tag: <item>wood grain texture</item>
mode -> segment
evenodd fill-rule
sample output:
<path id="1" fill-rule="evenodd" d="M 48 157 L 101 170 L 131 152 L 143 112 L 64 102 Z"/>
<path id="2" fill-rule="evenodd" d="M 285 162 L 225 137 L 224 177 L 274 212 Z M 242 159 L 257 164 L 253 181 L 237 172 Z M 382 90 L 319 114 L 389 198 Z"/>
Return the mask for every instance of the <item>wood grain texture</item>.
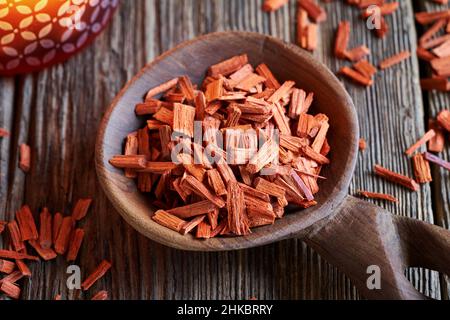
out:
<path id="1" fill-rule="evenodd" d="M 78 263 L 86 275 L 105 257 L 113 261 L 112 271 L 86 294 L 66 290 L 66 263 L 60 257 L 57 262 L 33 264 L 33 281 L 26 284 L 23 297 L 27 299 L 51 299 L 59 292 L 66 298 L 90 298 L 91 293 L 101 289 L 110 290 L 112 299 L 243 299 L 251 297 L 263 299 L 354 299 L 360 296 L 344 275 L 323 261 L 318 255 L 299 240 L 289 240 L 259 248 L 235 252 L 211 253 L 193 253 L 170 249 L 145 239 L 125 224 L 109 203 L 98 185 L 93 167 L 94 147 L 97 126 L 106 108 L 120 89 L 147 61 L 182 41 L 204 33 L 231 29 L 253 31 L 270 34 L 286 40 L 295 40 L 295 1 L 273 14 L 266 14 L 260 11 L 261 0 L 137 0 L 123 1 L 111 25 L 90 48 L 66 63 L 35 75 L 0 80 L 0 125 L 14 133 L 12 137 L 0 140 L 0 219 L 9 219 L 22 202 L 27 202 L 36 211 L 45 204 L 54 212 L 58 210 L 69 213 L 78 197 L 92 196 L 96 199 L 85 223 L 86 236 Z M 379 163 L 405 173 L 412 173 L 409 161 L 403 157 L 403 152 L 424 130 L 424 111 L 418 83 L 418 63 L 414 57 L 405 63 L 377 75 L 375 87 L 365 90 L 347 84 L 358 110 L 362 134 L 368 141 L 369 148 L 360 158 L 350 192 L 361 189 L 392 193 L 400 199 L 400 205 L 380 204 L 393 213 L 433 221 L 431 189 L 425 186 L 418 195 L 406 191 L 371 175 L 372 164 Z M 326 5 L 330 18 L 321 27 L 320 51 L 316 54 L 335 71 L 342 63 L 330 58 L 334 29 L 342 18 L 350 19 L 354 26 L 351 46 L 363 43 L 372 49 L 373 61 L 405 49 L 415 49 L 416 38 L 410 1 L 402 1 L 400 8 L 389 21 L 392 29 L 387 39 L 381 41 L 374 38 L 358 17 L 358 11 L 338 1 Z M 409 273 L 412 283 L 424 293 L 435 298 L 441 298 L 439 278 L 427 271 L 415 270 Z M 26 177 L 17 168 L 18 145 L 27 140 L 33 150 L 31 174 Z M 442 198 L 448 197 L 448 192 L 442 187 Z M 448 208 L 448 200 L 441 204 Z"/>
<path id="2" fill-rule="evenodd" d="M 375 202 L 392 213 L 424 220 L 433 223 L 433 213 L 430 186 L 424 186 L 419 193 L 412 193 L 374 176 L 372 168 L 376 164 L 381 164 L 393 170 L 412 176 L 412 167 L 409 159 L 404 156 L 404 152 L 425 130 L 423 119 L 424 113 L 421 92 L 418 84 L 419 74 L 418 60 L 415 55 L 402 64 L 377 73 L 374 80 L 374 85 L 367 90 L 346 82 L 346 86 L 358 111 L 361 134 L 368 143 L 368 149 L 360 155 L 353 182 L 349 192 L 353 194 L 358 190 L 367 190 L 392 194 L 400 200 L 398 204 Z M 331 26 L 326 25 L 326 30 L 322 30 L 322 34 L 332 34 L 339 21 L 343 19 L 349 20 L 352 27 L 352 34 L 349 47 L 364 44 L 371 49 L 370 61 L 375 65 L 385 58 L 404 50 L 416 51 L 416 34 L 414 26 L 413 9 L 410 1 L 402 1 L 398 10 L 387 20 L 391 29 L 385 39 L 379 41 L 367 28 L 359 16 L 359 10 L 352 9 L 339 3 L 327 5 L 329 12 L 336 12 L 330 16 Z M 438 275 L 425 270 L 413 269 L 409 271 L 409 278 L 414 285 L 427 295 L 439 298 L 441 294 Z M 334 70 L 345 64 L 330 57 L 333 42 L 322 41 L 322 56 L 328 65 Z"/>
<path id="3" fill-rule="evenodd" d="M 445 228 L 450 229 L 450 192 L 449 183 L 450 175 L 449 171 L 443 169 L 433 165 L 432 172 L 433 179 L 432 186 L 432 193 L 434 208 L 435 223 Z M 426 115 L 424 120 L 426 125 L 429 118 L 435 118 L 440 111 L 450 107 L 450 93 L 434 92 L 429 91 L 424 94 L 424 103 L 426 107 L 425 111 Z M 422 1 L 416 5 L 417 11 L 425 11 L 430 12 L 450 9 L 450 4 L 442 5 L 435 4 L 430 1 Z M 441 280 L 443 298 L 449 299 L 450 295 L 450 279 L 442 275 Z M 421 70 L 422 72 L 422 77 L 428 77 L 431 73 L 430 67 L 428 67 L 425 63 Z M 443 152 L 439 156 L 449 161 L 450 159 L 450 150 L 447 145 Z M 425 31 L 421 28 L 420 28 L 419 32 Z"/>

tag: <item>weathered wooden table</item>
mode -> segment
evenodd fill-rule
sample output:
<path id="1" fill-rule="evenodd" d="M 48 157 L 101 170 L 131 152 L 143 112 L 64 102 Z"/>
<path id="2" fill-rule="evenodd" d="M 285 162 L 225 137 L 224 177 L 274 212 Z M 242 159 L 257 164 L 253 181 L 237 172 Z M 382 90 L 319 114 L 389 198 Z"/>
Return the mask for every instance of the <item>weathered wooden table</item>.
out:
<path id="1" fill-rule="evenodd" d="M 108 289 L 113 299 L 243 299 L 254 297 L 261 299 L 355 299 L 360 297 L 348 279 L 299 240 L 290 240 L 250 250 L 220 253 L 193 253 L 174 250 L 148 240 L 129 227 L 113 209 L 98 184 L 94 167 L 94 151 L 97 126 L 106 108 L 123 85 L 147 62 L 162 52 L 183 41 L 208 32 L 224 30 L 247 30 L 270 34 L 292 42 L 295 38 L 295 0 L 274 14 L 267 14 L 260 11 L 262 0 L 124 0 L 111 25 L 92 46 L 68 62 L 37 74 L 10 78 L 0 78 L 0 126 L 11 131 L 11 137 L 0 140 L 0 219 L 10 219 L 21 204 L 28 203 L 37 213 L 39 208 L 47 206 L 53 211 L 69 212 L 78 197 L 91 197 L 95 199 L 90 216 L 85 222 L 86 236 L 78 263 L 86 271 L 95 267 L 103 257 L 113 261 L 112 273 L 95 285 L 96 289 Z M 424 186 L 419 193 L 411 193 L 373 176 L 371 172 L 374 164 L 379 163 L 411 175 L 411 165 L 403 155 L 404 150 L 425 132 L 427 119 L 450 104 L 450 94 L 435 93 L 422 95 L 419 85 L 419 62 L 414 55 L 402 68 L 396 67 L 377 74 L 374 87 L 365 89 L 346 83 L 358 111 L 362 134 L 368 142 L 369 149 L 360 155 L 350 193 L 363 189 L 392 193 L 400 199 L 399 204 L 380 204 L 394 213 L 421 219 L 450 228 L 450 192 L 449 173 L 438 169 L 433 171 L 434 183 Z M 385 57 L 403 50 L 415 52 L 417 33 L 413 16 L 414 10 L 443 8 L 425 1 L 400 1 L 400 9 L 388 20 L 392 30 L 384 40 L 378 40 L 367 30 L 356 9 L 337 1 L 325 5 L 329 18 L 320 27 L 320 46 L 315 55 L 335 71 L 344 63 L 331 57 L 333 35 L 338 22 L 344 19 L 351 21 L 353 34 L 350 46 L 365 44 L 372 50 L 371 60 L 376 63 Z M 58 292 L 68 299 L 82 298 L 82 293 L 66 289 L 66 262 L 60 258 L 50 263 L 37 263 L 32 266 L 33 277 L 25 284 L 23 299 L 52 299 Z M 415 269 L 407 271 L 412 283 L 425 294 L 435 298 L 449 298 L 449 282 L 437 273 L 426 270 Z M 26 176 L 18 167 L 18 146 L 26 141 L 32 147 L 32 171 Z M 450 158 L 448 148 L 444 157 Z"/>

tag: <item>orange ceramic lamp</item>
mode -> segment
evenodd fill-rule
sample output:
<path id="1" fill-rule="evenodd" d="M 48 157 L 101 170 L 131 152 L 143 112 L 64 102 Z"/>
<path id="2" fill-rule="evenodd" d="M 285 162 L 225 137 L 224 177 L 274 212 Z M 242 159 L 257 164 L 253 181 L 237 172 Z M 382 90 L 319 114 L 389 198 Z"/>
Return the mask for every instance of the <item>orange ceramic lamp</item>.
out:
<path id="1" fill-rule="evenodd" d="M 105 28 L 118 5 L 118 0 L 0 0 L 0 74 L 9 76 L 22 73 L 34 72 L 67 59 L 85 47 Z"/>

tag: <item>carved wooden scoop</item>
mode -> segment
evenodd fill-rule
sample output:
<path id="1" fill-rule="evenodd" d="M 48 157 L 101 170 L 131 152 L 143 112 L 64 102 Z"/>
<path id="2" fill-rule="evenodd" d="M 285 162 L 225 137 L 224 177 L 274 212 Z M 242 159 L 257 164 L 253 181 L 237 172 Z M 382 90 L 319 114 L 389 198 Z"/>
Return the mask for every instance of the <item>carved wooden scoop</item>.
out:
<path id="1" fill-rule="evenodd" d="M 293 237 L 300 237 L 332 264 L 340 268 L 353 282 L 366 298 L 403 299 L 419 299 L 426 298 L 416 290 L 403 274 L 408 266 L 421 266 L 442 272 L 450 275 L 450 232 L 438 227 L 420 221 L 392 215 L 379 207 L 347 195 L 356 160 L 359 135 L 357 116 L 351 98 L 336 77 L 322 64 L 317 61 L 308 53 L 295 46 L 261 34 L 242 32 L 224 32 L 206 35 L 184 43 L 160 56 L 147 66 L 119 93 L 106 113 L 100 127 L 97 143 L 96 165 L 99 179 L 107 195 L 124 219 L 137 230 L 151 239 L 172 247 L 185 250 L 207 251 L 233 250 L 258 246 Z M 251 235 L 243 237 L 216 238 L 203 241 L 194 239 L 189 235 L 183 236 L 157 224 L 150 217 L 153 210 L 146 197 L 138 191 L 134 181 L 124 177 L 123 172 L 112 167 L 108 162 L 111 157 L 122 152 L 123 141 L 127 134 L 143 126 L 143 122 L 135 116 L 134 106 L 141 101 L 148 89 L 177 76 L 188 75 L 196 84 L 201 82 L 208 67 L 232 56 L 247 53 L 252 64 L 266 63 L 279 80 L 296 80 L 298 87 L 315 93 L 315 111 L 327 114 L 330 120 L 329 142 L 332 148 L 331 164 L 321 173 L 329 179 L 320 183 L 321 189 L 317 197 L 318 206 L 287 215 L 273 225 L 254 229 Z M 370 290 L 366 283 L 369 276 L 367 268 L 373 265 L 379 266 L 381 273 L 381 290 Z"/>

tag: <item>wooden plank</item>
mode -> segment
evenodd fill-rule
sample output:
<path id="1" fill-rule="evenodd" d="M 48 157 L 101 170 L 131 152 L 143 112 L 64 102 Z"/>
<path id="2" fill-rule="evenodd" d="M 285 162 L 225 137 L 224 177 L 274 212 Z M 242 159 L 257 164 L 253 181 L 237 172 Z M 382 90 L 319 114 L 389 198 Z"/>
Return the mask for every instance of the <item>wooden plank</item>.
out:
<path id="1" fill-rule="evenodd" d="M 249 1 L 176 1 L 165 1 L 166 7 L 161 9 L 161 15 L 167 18 L 166 14 L 170 13 L 179 18 L 180 23 L 174 25 L 170 24 L 162 26 L 161 34 L 166 34 L 174 35 L 175 44 L 203 33 L 226 30 L 245 30 L 269 34 L 291 42 L 295 38 L 295 14 L 296 8 L 295 1 L 291 1 L 289 5 L 272 14 L 267 14 L 260 11 L 262 1 L 249 0 Z M 336 299 L 353 298 L 357 297 L 356 292 L 350 287 L 345 287 L 335 292 L 329 292 L 323 283 L 332 286 L 339 286 L 339 282 L 325 277 L 324 269 L 334 269 L 321 261 L 322 260 L 313 251 L 297 240 L 289 240 L 279 244 L 275 244 L 259 249 L 270 252 L 275 255 L 272 261 L 280 261 L 275 271 L 265 270 L 264 275 L 256 273 L 251 269 L 243 269 L 238 278 L 249 279 L 250 286 L 254 283 L 260 285 L 259 295 L 248 291 L 247 296 L 255 296 L 260 299 L 265 298 L 281 298 L 306 299 L 315 298 Z M 229 256 L 231 263 L 239 269 L 240 263 L 245 263 L 254 250 L 246 250 L 241 253 L 243 262 L 238 261 L 232 252 Z M 289 274 L 298 274 L 302 290 L 298 291 L 299 283 L 291 282 Z M 286 262 L 293 253 L 300 260 L 298 266 Z M 214 22 L 196 17 L 192 20 L 190 12 L 197 12 L 204 17 L 209 17 Z M 255 257 L 257 265 L 265 265 L 263 255 Z M 163 51 L 170 48 L 172 44 L 166 39 L 167 43 L 162 46 Z M 297 251 L 283 253 L 287 247 L 294 247 Z M 230 282 L 234 281 L 234 276 L 230 275 Z M 285 270 L 282 266 L 282 262 L 286 263 Z M 266 292 L 272 287 L 273 293 Z M 344 279 L 343 275 L 339 274 L 340 278 Z M 234 298 L 241 298 L 240 294 Z M 272 277 L 274 284 L 270 283 Z M 274 248 L 280 249 L 274 252 Z M 246 288 L 242 287 L 238 292 Z M 169 17 L 169 21 L 173 20 Z"/>
<path id="2" fill-rule="evenodd" d="M 314 255 L 316 261 L 318 257 L 297 240 L 292 240 L 287 243 L 294 243 L 297 250 L 293 254 L 289 249 L 289 253 L 301 258 L 302 263 L 296 266 L 288 264 L 277 272 L 271 269 L 271 264 L 266 261 L 277 261 L 280 254 L 279 245 L 238 252 L 211 254 L 201 254 L 181 253 L 177 251 L 170 255 L 163 267 L 159 268 L 159 277 L 166 278 L 163 284 L 154 285 L 154 291 L 161 292 L 159 298 L 209 298 L 242 299 L 250 297 L 265 298 L 305 298 L 322 297 L 317 265 L 309 256 Z M 157 3 L 160 12 L 156 15 L 170 22 L 161 26 L 160 35 L 156 38 L 161 39 L 159 45 L 160 51 L 165 51 L 181 41 L 191 38 L 198 34 L 228 29 L 247 28 L 256 31 L 266 31 L 258 28 L 257 19 L 269 19 L 269 15 L 265 17 L 259 12 L 260 1 L 250 2 L 248 7 L 236 2 L 224 2 L 167 1 Z M 290 280 L 281 281 L 277 279 L 290 279 L 286 276 L 293 273 L 302 275 L 299 280 L 303 281 L 305 290 L 298 291 L 298 283 L 292 284 Z M 196 21 L 191 18 L 198 11 L 201 16 L 212 17 L 211 21 L 205 20 Z M 159 291 L 160 286 L 168 287 L 167 291 L 174 291 L 174 296 L 168 296 L 166 292 Z M 231 11 L 236 12 L 239 19 L 232 21 L 233 17 L 226 15 Z M 330 298 L 344 298 L 339 295 L 329 295 Z M 230 19 L 230 25 L 224 25 L 223 21 Z M 192 274 L 184 272 L 185 269 L 193 270 Z M 173 270 L 166 270 L 167 266 L 174 266 Z M 172 23 L 177 16 L 179 23 Z M 191 288 L 186 291 L 180 288 Z M 171 252 L 172 250 L 162 248 Z M 244 14 L 241 9 L 244 8 Z"/>
<path id="3" fill-rule="evenodd" d="M 194 253 L 177 251 L 152 242 L 139 235 L 119 217 L 101 191 L 92 168 L 96 128 L 107 106 L 118 91 L 147 61 L 178 43 L 202 33 L 231 29 L 248 30 L 271 34 L 286 40 L 295 39 L 295 0 L 271 15 L 260 11 L 262 0 L 221 0 L 207 1 L 185 0 L 137 0 L 123 2 L 112 24 L 90 48 L 63 65 L 44 71 L 35 76 L 20 77 L 15 80 L 0 80 L 7 90 L 0 92 L 0 125 L 14 129 L 15 139 L 1 141 L 1 179 L 11 183 L 0 185 L 1 194 L 8 194 L 5 203 L 1 202 L 0 219 L 5 218 L 25 200 L 35 211 L 46 204 L 53 211 L 69 212 L 78 197 L 94 196 L 93 208 L 85 222 L 86 237 L 82 247 L 79 263 L 85 276 L 103 258 L 113 260 L 112 271 L 91 290 L 109 289 L 112 299 L 246 299 L 252 297 L 260 299 L 353 299 L 359 296 L 344 275 L 321 260 L 319 256 L 300 241 L 295 239 L 250 250 L 220 253 Z M 402 202 L 397 206 L 385 205 L 393 212 L 432 221 L 430 189 L 426 187 L 418 194 L 411 194 L 370 175 L 372 165 L 380 162 L 406 173 L 411 173 L 410 163 L 401 154 L 424 130 L 422 103 L 417 81 L 417 60 L 405 63 L 404 71 L 394 68 L 377 77 L 377 84 L 368 91 L 347 85 L 358 109 L 363 134 L 368 140 L 370 148 L 361 158 L 350 191 L 369 188 L 396 194 Z M 341 18 L 348 18 L 355 26 L 351 45 L 366 43 L 373 51 L 375 60 L 409 47 L 415 41 L 411 4 L 403 3 L 391 22 L 392 31 L 385 41 L 376 40 L 365 29 L 355 10 L 337 2 L 326 5 L 330 18 L 322 27 L 321 48 L 317 55 L 335 71 L 342 63 L 330 58 L 334 29 Z M 52 299 L 56 293 L 72 299 L 91 296 L 78 291 L 70 292 L 66 287 L 65 261 L 59 258 L 57 262 L 34 264 L 32 285 L 25 285 L 24 299 Z M 18 144 L 26 139 L 34 149 L 32 171 L 26 179 L 16 166 Z M 439 282 L 425 272 L 416 271 L 409 275 L 423 292 L 439 298 Z M 14 151 L 6 160 L 5 149 Z"/>
<path id="4" fill-rule="evenodd" d="M 13 176 L 6 211 L 2 211 L 2 215 L 12 211 L 22 203 L 29 203 L 36 217 L 40 208 L 46 204 L 53 212 L 59 211 L 69 215 L 78 198 L 91 196 L 95 198 L 89 217 L 83 224 L 86 231 L 79 262 L 84 277 L 104 258 L 113 260 L 113 277 L 110 273 L 91 290 L 109 289 L 113 298 L 139 298 L 144 287 L 140 286 L 141 280 L 145 283 L 152 271 L 152 263 L 139 264 L 139 259 L 155 246 L 142 238 L 143 245 L 138 245 L 139 235 L 121 220 L 99 189 L 93 164 L 96 127 L 109 103 L 125 82 L 135 74 L 144 63 L 144 50 L 133 50 L 142 46 L 144 19 L 145 12 L 135 5 L 129 6 L 124 3 L 112 26 L 98 38 L 94 45 L 65 64 L 43 71 L 34 77 L 18 78 L 19 85 L 14 112 L 19 142 L 28 140 L 33 150 L 32 169 L 23 182 L 19 180 L 22 174 L 15 166 L 11 166 Z M 62 294 L 64 299 L 74 299 L 84 296 L 78 291 L 69 291 L 66 286 L 66 261 L 62 258 L 53 262 L 32 265 L 33 281 L 25 284 L 23 299 L 52 299 L 56 293 Z"/>
<path id="5" fill-rule="evenodd" d="M 381 164 L 397 171 L 412 175 L 411 161 L 403 155 L 405 150 L 426 131 L 423 122 L 424 111 L 420 89 L 418 85 L 419 71 L 417 57 L 413 58 L 396 67 L 378 73 L 375 77 L 374 85 L 368 89 L 358 87 L 344 80 L 345 85 L 353 99 L 358 112 L 361 134 L 368 142 L 368 149 L 360 154 L 354 178 L 350 188 L 351 195 L 361 189 L 394 194 L 399 200 L 399 204 L 376 203 L 394 213 L 433 222 L 431 191 L 429 186 L 422 187 L 420 193 L 412 193 L 372 175 L 373 164 Z M 342 62 L 330 57 L 333 43 L 329 40 L 339 22 L 344 19 L 350 21 L 352 28 L 352 34 L 349 46 L 350 48 L 363 44 L 370 48 L 372 53 L 369 59 L 375 65 L 387 57 L 404 50 L 416 51 L 416 38 L 411 1 L 402 1 L 397 12 L 387 19 L 391 29 L 384 40 L 377 39 L 367 28 L 359 16 L 359 10 L 346 6 L 339 2 L 327 5 L 328 12 L 335 13 L 329 15 L 329 22 L 322 26 L 322 48 L 320 56 L 334 72 L 344 65 L 348 65 L 348 62 Z M 440 290 L 439 279 L 435 273 L 416 269 L 407 272 L 411 282 L 425 294 L 434 298 L 440 298 Z"/>
<path id="6" fill-rule="evenodd" d="M 449 172 L 443 169 L 433 166 L 432 171 L 433 180 L 432 187 L 432 194 L 434 202 L 434 211 L 435 223 L 445 228 L 450 229 L 450 186 L 448 182 L 450 177 Z M 427 122 L 428 118 L 435 118 L 440 111 L 444 109 L 448 109 L 450 105 L 450 96 L 448 93 L 436 92 L 424 92 L 426 111 L 425 125 Z M 416 11 L 425 11 L 430 12 L 450 9 L 450 4 L 440 5 L 433 3 L 430 1 L 421 1 L 417 3 Z M 443 294 L 442 299 L 450 299 L 450 279 L 445 276 L 441 276 L 441 282 Z M 447 145 L 443 152 L 439 156 L 449 161 L 450 159 L 450 150 Z M 423 72 L 422 77 L 427 77 L 431 75 L 430 68 L 424 63 Z"/>
<path id="7" fill-rule="evenodd" d="M 13 126 L 14 120 L 13 121 L 14 100 L 15 84 L 13 78 L 0 78 L 0 86 L 3 90 L 0 90 L 0 127 L 1 127 L 9 131 L 10 137 L 0 138 L 0 211 L 2 214 L 7 211 L 8 186 L 9 184 L 9 168 L 12 155 L 11 148 L 13 138 L 11 136 L 14 130 Z M 6 219 L 6 216 L 0 216 L 1 217 Z"/>

